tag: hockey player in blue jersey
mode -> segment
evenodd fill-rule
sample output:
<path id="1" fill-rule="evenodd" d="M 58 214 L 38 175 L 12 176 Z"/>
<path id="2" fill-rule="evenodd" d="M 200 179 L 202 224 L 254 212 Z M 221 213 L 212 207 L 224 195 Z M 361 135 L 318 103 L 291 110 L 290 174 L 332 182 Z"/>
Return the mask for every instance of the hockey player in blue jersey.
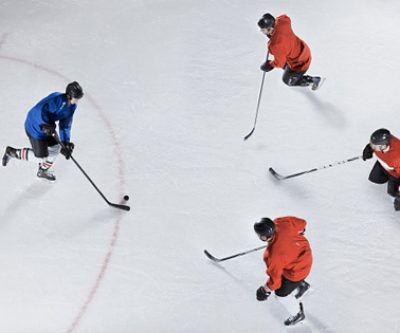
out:
<path id="1" fill-rule="evenodd" d="M 60 151 L 68 160 L 74 148 L 74 144 L 70 140 L 72 122 L 74 113 L 77 107 L 78 100 L 84 96 L 82 88 L 77 81 L 68 84 L 65 93 L 55 92 L 44 98 L 29 111 L 25 123 L 25 130 L 31 144 L 32 148 L 22 148 L 18 149 L 7 146 L 2 159 L 2 165 L 6 166 L 11 158 L 36 162 L 40 164 L 37 174 L 38 177 L 50 181 L 55 181 L 56 178 L 51 168 Z M 63 143 L 63 147 L 58 143 L 57 138 Z M 58 135 L 56 131 L 56 122 L 58 122 Z"/>

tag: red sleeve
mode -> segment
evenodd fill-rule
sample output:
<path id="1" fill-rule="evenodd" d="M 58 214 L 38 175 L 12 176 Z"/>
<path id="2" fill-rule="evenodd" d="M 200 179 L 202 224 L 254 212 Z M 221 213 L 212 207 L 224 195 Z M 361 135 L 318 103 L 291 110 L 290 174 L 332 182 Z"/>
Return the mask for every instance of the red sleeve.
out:
<path id="1" fill-rule="evenodd" d="M 281 286 L 281 279 L 284 267 L 285 267 L 285 260 L 284 256 L 273 256 L 269 258 L 268 262 L 267 273 L 269 277 L 269 278 L 266 284 L 271 290 L 275 290 L 280 288 Z"/>
<path id="2" fill-rule="evenodd" d="M 286 64 L 287 56 L 289 53 L 285 44 L 283 43 L 276 43 L 278 44 L 273 43 L 275 44 L 269 46 L 269 49 L 270 53 L 274 56 L 274 60 L 270 62 L 273 67 L 285 68 L 284 67 Z"/>

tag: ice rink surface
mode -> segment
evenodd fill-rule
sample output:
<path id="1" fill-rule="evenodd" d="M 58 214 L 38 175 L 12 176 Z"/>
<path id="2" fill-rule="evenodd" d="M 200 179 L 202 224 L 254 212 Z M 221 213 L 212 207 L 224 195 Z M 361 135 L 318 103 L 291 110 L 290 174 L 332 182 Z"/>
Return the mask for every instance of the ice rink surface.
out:
<path id="1" fill-rule="evenodd" d="M 27 111 L 42 98 L 54 91 L 63 91 L 67 83 L 77 79 L 86 93 L 75 115 L 71 138 L 76 146 L 74 156 L 112 203 L 120 201 L 125 193 L 130 195 L 130 213 L 109 208 L 73 163 L 60 156 L 54 167 L 58 182 L 52 185 L 36 179 L 37 165 L 13 160 L 1 170 L 0 231 L 0 333 L 152 333 L 287 332 L 282 323 L 287 315 L 273 297 L 263 304 L 255 300 L 255 290 L 267 280 L 261 251 L 215 265 L 202 254 L 205 248 L 219 258 L 263 245 L 253 232 L 253 224 L 259 217 L 298 216 L 308 220 L 307 235 L 313 249 L 314 263 L 309 280 L 314 290 L 304 300 L 307 322 L 291 331 L 301 333 L 400 333 L 398 277 L 400 273 L 400 219 L 384 187 L 367 182 L 368 175 L 374 161 L 357 161 L 282 182 L 275 182 L 267 172 L 269 166 L 286 175 L 360 155 L 374 129 L 386 127 L 399 136 L 399 18 L 400 4 L 396 1 L 361 0 L 345 1 L 289 0 L 278 1 L 202 0 L 95 1 L 0 0 L 0 34 L 1 146 L 29 146 L 23 126 Z M 295 33 L 309 44 L 314 58 L 308 74 L 328 77 L 320 91 L 286 87 L 281 80 L 281 69 L 267 73 L 256 131 L 246 143 L 243 138 L 252 128 L 262 72 L 258 69 L 266 55 L 266 40 L 255 23 L 265 13 L 290 15 Z"/>

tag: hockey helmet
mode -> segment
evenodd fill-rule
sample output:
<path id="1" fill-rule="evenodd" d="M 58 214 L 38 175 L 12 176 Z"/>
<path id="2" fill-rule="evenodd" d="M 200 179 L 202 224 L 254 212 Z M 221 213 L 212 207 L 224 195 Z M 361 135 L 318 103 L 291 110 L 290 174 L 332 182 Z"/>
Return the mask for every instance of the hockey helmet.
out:
<path id="1" fill-rule="evenodd" d="M 258 25 L 260 29 L 265 29 L 270 28 L 275 26 L 275 18 L 269 13 L 265 13 L 262 18 L 258 21 Z"/>
<path id="2" fill-rule="evenodd" d="M 389 145 L 390 143 L 391 138 L 391 134 L 389 130 L 382 128 L 381 128 L 372 133 L 371 137 L 370 138 L 370 143 L 374 145 Z"/>
<path id="3" fill-rule="evenodd" d="M 267 238 L 268 239 L 272 238 L 275 233 L 275 226 L 274 222 L 271 219 L 264 217 L 254 223 L 254 230 L 259 236 L 263 236 Z"/>
<path id="4" fill-rule="evenodd" d="M 70 99 L 75 98 L 73 99 L 78 99 L 82 98 L 84 94 L 82 89 L 78 82 L 74 81 L 70 83 L 69 83 L 66 88 L 66 94 Z"/>

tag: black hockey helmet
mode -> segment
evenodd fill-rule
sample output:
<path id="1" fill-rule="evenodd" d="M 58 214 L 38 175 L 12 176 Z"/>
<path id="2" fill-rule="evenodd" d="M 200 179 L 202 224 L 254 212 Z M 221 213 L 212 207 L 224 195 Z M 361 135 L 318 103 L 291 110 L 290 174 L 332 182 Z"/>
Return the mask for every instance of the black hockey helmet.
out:
<path id="1" fill-rule="evenodd" d="M 258 21 L 258 25 L 260 29 L 265 29 L 270 28 L 275 26 L 275 18 L 269 13 L 265 13 L 262 18 Z"/>
<path id="2" fill-rule="evenodd" d="M 69 83 L 66 88 L 66 95 L 71 99 L 73 98 L 78 99 L 82 98 L 84 94 L 82 89 L 78 82 L 74 81 L 70 83 Z"/>
<path id="3" fill-rule="evenodd" d="M 382 128 L 381 128 L 372 133 L 371 137 L 370 138 L 370 143 L 374 145 L 389 145 L 390 143 L 391 138 L 391 134 L 389 130 Z"/>
<path id="4" fill-rule="evenodd" d="M 275 233 L 275 225 L 273 221 L 271 219 L 264 217 L 257 221 L 254 225 L 254 231 L 260 236 L 264 236 L 268 239 L 270 239 Z"/>

